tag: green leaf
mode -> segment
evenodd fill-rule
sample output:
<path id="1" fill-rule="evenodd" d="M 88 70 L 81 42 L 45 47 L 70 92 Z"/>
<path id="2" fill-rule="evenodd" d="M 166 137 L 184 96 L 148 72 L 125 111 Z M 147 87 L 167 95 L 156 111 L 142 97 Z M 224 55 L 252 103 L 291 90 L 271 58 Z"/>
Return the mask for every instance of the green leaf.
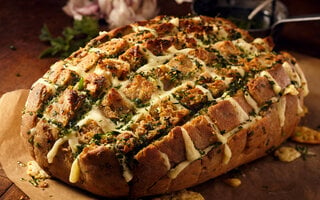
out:
<path id="1" fill-rule="evenodd" d="M 45 23 L 41 30 L 41 34 L 39 35 L 39 39 L 42 41 L 50 41 L 52 38 L 51 34 L 46 24 Z"/>
<path id="2" fill-rule="evenodd" d="M 75 20 L 73 26 L 74 26 L 74 30 L 78 32 L 78 34 L 85 34 L 89 36 L 90 37 L 96 36 L 98 33 L 99 25 L 97 20 L 89 17 L 83 17 L 82 20 Z"/>
<path id="3" fill-rule="evenodd" d="M 62 32 L 61 36 L 53 37 L 48 28 L 47 25 L 44 25 L 41 30 L 41 34 L 39 35 L 39 39 L 45 42 L 49 42 L 50 47 L 45 50 L 40 54 L 40 58 L 51 57 L 58 57 L 63 58 L 68 57 L 71 53 L 84 46 L 89 41 L 94 37 L 98 35 L 99 31 L 99 25 L 97 20 L 89 17 L 83 17 L 82 20 L 75 20 L 72 27 L 65 27 Z"/>

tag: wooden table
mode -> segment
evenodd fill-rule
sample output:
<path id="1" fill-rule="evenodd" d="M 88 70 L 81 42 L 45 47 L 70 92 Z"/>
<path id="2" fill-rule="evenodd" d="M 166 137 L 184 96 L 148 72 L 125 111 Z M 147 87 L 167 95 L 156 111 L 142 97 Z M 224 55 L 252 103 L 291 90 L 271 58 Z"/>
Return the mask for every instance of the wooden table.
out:
<path id="1" fill-rule="evenodd" d="M 62 28 L 72 24 L 72 19 L 63 13 L 61 9 L 66 2 L 65 0 L 32 0 L 22 1 L 0 0 L 0 77 L 0 96 L 6 92 L 22 88 L 30 88 L 33 82 L 43 75 L 50 65 L 58 59 L 53 58 L 49 59 L 40 59 L 38 55 L 48 46 L 38 40 L 39 32 L 44 23 L 52 30 L 53 34 L 57 34 L 61 32 Z M 311 37 L 310 40 L 304 40 L 304 43 L 299 42 L 304 32 L 292 34 L 290 30 L 285 30 L 289 40 L 296 40 L 299 38 L 297 43 L 290 42 L 289 46 L 287 40 L 282 46 L 287 48 L 297 47 L 296 50 L 307 50 L 315 55 L 320 57 L 319 53 L 320 41 L 320 37 Z M 0 200 L 5 199 L 30 199 L 8 179 L 0 164 Z M 288 4 L 289 10 L 293 14 L 315 13 L 320 11 L 320 6 L 317 0 L 310 0 L 306 3 L 299 1 L 295 1 L 285 0 Z M 183 15 L 190 11 L 190 4 L 185 4 L 178 6 L 173 1 L 159 0 L 160 14 L 179 15 Z M 313 35 L 320 36 L 319 27 L 313 30 Z M 305 45 L 312 43 L 314 45 Z"/>

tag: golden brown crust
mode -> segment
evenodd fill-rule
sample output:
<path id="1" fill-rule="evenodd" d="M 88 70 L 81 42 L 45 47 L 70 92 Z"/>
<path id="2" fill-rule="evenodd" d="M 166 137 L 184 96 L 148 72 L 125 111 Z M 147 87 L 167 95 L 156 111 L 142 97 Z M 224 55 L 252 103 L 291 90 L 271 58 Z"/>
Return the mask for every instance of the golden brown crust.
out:
<path id="1" fill-rule="evenodd" d="M 80 181 L 79 186 L 88 190 L 96 194 L 103 196 L 115 197 L 128 196 L 129 192 L 129 187 L 122 176 L 122 171 L 114 152 L 106 147 L 101 146 L 93 149 L 85 149 L 83 154 L 79 157 L 79 164 L 81 171 L 81 177 L 82 181 Z"/>
<path id="2" fill-rule="evenodd" d="M 290 136 L 303 113 L 303 98 L 307 93 L 306 80 L 294 58 L 286 53 L 277 54 L 272 52 L 273 44 L 271 38 L 254 39 L 245 31 L 238 28 L 228 20 L 201 16 L 179 18 L 164 16 L 159 16 L 151 20 L 135 23 L 102 34 L 64 60 L 55 63 L 45 75 L 34 84 L 30 92 L 22 119 L 21 133 L 31 154 L 39 164 L 43 168 L 53 176 L 67 183 L 106 197 L 122 197 L 129 196 L 138 197 L 165 193 L 193 186 L 222 174 L 236 167 L 265 155 L 268 150 L 279 145 Z"/>

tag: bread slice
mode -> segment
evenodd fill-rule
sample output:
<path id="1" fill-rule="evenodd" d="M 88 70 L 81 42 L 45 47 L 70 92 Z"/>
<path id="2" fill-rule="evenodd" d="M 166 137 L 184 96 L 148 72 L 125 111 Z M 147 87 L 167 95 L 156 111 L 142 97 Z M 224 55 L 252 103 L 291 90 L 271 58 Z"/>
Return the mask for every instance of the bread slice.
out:
<path id="1" fill-rule="evenodd" d="M 182 189 L 204 182 L 236 167 L 265 155 L 267 151 L 279 145 L 290 136 L 304 112 L 303 98 L 308 94 L 307 82 L 295 59 L 287 53 L 277 53 L 272 51 L 273 45 L 271 38 L 254 38 L 225 19 L 200 16 L 189 16 L 182 18 L 167 16 L 159 16 L 151 20 L 135 23 L 107 32 L 103 32 L 69 57 L 53 64 L 46 74 L 32 85 L 25 108 L 22 121 L 21 133 L 31 154 L 43 169 L 53 176 L 67 183 L 105 197 L 138 197 L 165 193 Z"/>

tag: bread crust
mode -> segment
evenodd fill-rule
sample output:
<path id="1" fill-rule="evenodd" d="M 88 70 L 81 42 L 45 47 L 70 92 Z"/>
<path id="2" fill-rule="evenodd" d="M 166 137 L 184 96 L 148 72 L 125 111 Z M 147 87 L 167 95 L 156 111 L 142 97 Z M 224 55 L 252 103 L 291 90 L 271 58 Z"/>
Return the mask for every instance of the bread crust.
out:
<path id="1" fill-rule="evenodd" d="M 232 169 L 266 155 L 267 151 L 279 145 L 290 136 L 303 114 L 303 99 L 307 93 L 307 84 L 303 74 L 293 57 L 286 53 L 275 54 L 272 50 L 273 44 L 270 38 L 254 39 L 245 31 L 240 29 L 225 19 L 200 16 L 181 18 L 160 16 L 151 20 L 132 24 L 101 34 L 69 57 L 52 65 L 49 71 L 32 86 L 22 118 L 21 134 L 30 153 L 43 169 L 53 176 L 67 183 L 104 197 L 137 197 L 167 193 L 196 185 L 227 172 Z"/>

